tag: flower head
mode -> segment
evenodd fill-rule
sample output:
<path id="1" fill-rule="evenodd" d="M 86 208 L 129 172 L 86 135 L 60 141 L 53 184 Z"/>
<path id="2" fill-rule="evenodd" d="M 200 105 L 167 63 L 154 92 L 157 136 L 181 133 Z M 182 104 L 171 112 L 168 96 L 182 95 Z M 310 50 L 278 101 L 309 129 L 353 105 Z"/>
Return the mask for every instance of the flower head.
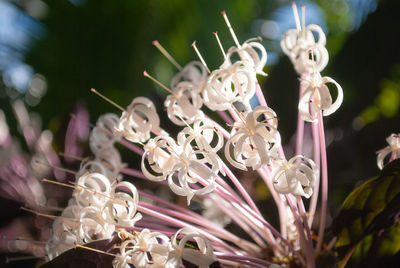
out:
<path id="1" fill-rule="evenodd" d="M 389 146 L 386 147 L 378 151 L 377 152 L 378 156 L 377 157 L 377 164 L 380 170 L 381 169 L 382 169 L 384 165 L 384 159 L 390 154 L 391 154 L 390 161 L 394 160 L 395 159 L 400 158 L 400 134 L 391 134 L 386 140 L 389 145 Z"/>

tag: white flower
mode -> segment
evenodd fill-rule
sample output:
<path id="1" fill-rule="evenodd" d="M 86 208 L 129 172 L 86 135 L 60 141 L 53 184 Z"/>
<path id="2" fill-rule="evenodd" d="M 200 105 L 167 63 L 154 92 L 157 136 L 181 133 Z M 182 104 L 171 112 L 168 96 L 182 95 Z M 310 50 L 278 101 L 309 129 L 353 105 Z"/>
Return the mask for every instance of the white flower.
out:
<path id="1" fill-rule="evenodd" d="M 76 176 L 76 177 L 80 177 L 87 173 L 99 173 L 105 176 L 107 175 L 107 170 L 103 163 L 102 163 L 98 160 L 91 160 L 85 159 L 81 161 L 81 162 L 79 170 Z"/>
<path id="2" fill-rule="evenodd" d="M 187 151 L 187 146 L 190 146 L 194 148 L 197 148 L 206 152 L 212 152 L 216 153 L 223 147 L 224 143 L 224 138 L 222 133 L 218 129 L 214 127 L 209 119 L 203 118 L 197 118 L 193 123 L 193 127 L 185 127 L 182 131 L 178 133 L 177 140 L 179 144 L 183 146 L 183 151 Z"/>
<path id="3" fill-rule="evenodd" d="M 106 173 L 107 174 L 104 174 L 110 181 L 111 182 L 121 177 L 119 173 L 121 169 L 126 165 L 121 162 L 121 159 L 119 151 L 112 146 L 108 146 L 110 147 L 105 147 L 97 151 L 95 160 L 101 163 L 105 169 Z"/>
<path id="4" fill-rule="evenodd" d="M 192 198 L 195 194 L 202 195 L 212 192 L 216 186 L 215 181 L 217 174 L 221 168 L 219 158 L 215 153 L 208 153 L 201 150 L 185 152 L 179 155 L 179 158 L 175 165 L 173 170 L 178 172 L 178 177 L 176 182 L 173 178 L 174 172 L 171 172 L 168 177 L 168 184 L 170 188 L 175 194 L 187 197 L 187 204 L 189 205 Z M 208 185 L 204 186 L 197 185 L 197 187 L 191 186 L 198 184 L 200 179 L 206 180 Z"/>
<path id="5" fill-rule="evenodd" d="M 291 60 L 298 74 L 309 73 L 313 73 L 314 69 L 320 72 L 326 67 L 329 57 L 328 53 L 325 47 L 326 42 L 326 38 L 321 28 L 317 25 L 312 24 L 301 30 L 295 29 L 291 29 L 284 34 L 281 40 L 281 47 L 283 51 Z M 309 58 L 310 50 L 312 50 L 314 54 L 314 60 Z M 313 32 L 314 31 L 318 37 L 316 42 Z"/>
<path id="6" fill-rule="evenodd" d="M 136 234 L 133 239 L 128 240 L 124 241 L 121 245 L 121 255 L 125 257 L 125 262 L 132 264 L 137 268 L 158 267 L 164 267 L 168 255 L 169 249 L 168 250 L 169 239 L 168 237 L 158 232 L 152 232 L 147 229 L 145 229 Z"/>
<path id="7" fill-rule="evenodd" d="M 386 140 L 389 145 L 389 146 L 386 147 L 378 151 L 377 152 L 378 156 L 377 157 L 377 164 L 379 168 L 379 169 L 383 169 L 384 164 L 383 162 L 386 157 L 390 154 L 392 154 L 390 160 L 391 161 L 395 159 L 400 158 L 400 134 L 391 134 Z"/>
<path id="8" fill-rule="evenodd" d="M 94 206 L 99 207 L 103 207 L 108 200 L 110 196 L 111 188 L 110 181 L 103 175 L 99 173 L 87 173 L 77 179 L 76 186 L 77 184 L 75 191 L 73 192 L 73 196 L 75 199 L 77 204 L 81 207 Z"/>
<path id="9" fill-rule="evenodd" d="M 115 225 L 109 223 L 105 220 L 106 216 L 104 212 L 99 208 L 94 206 L 88 206 L 83 208 L 80 212 L 79 219 L 79 225 L 77 231 L 78 244 L 82 244 L 90 242 L 101 239 L 106 239 L 110 238 L 115 230 Z"/>
<path id="10" fill-rule="evenodd" d="M 273 169 L 270 176 L 273 182 L 274 187 L 277 192 L 283 194 L 287 194 L 291 193 L 297 196 L 303 196 L 308 198 L 312 195 L 314 186 L 316 181 L 319 177 L 319 171 L 314 162 L 310 159 L 304 156 L 298 155 L 292 158 L 288 161 L 284 160 L 279 160 L 274 162 Z M 303 186 L 305 187 L 303 190 Z"/>
<path id="11" fill-rule="evenodd" d="M 133 142 L 146 142 L 150 137 L 150 132 L 157 133 L 161 135 L 169 135 L 159 127 L 160 121 L 154 105 L 152 101 L 144 97 L 136 97 L 132 102 L 127 108 L 127 111 L 123 112 L 120 119 L 118 126 L 118 131 L 120 131 L 124 137 Z"/>
<path id="12" fill-rule="evenodd" d="M 277 151 L 280 144 L 280 136 L 277 130 L 277 120 L 275 112 L 270 108 L 262 106 L 258 106 L 253 111 L 244 113 L 243 116 L 242 121 L 235 122 L 231 133 L 231 137 L 227 142 L 225 146 L 225 155 L 228 161 L 234 166 L 240 169 L 247 170 L 247 167 L 252 167 L 253 169 L 257 169 L 264 165 L 268 164 L 271 157 L 277 158 Z M 259 122 L 258 118 L 263 115 L 269 120 Z"/>
<path id="13" fill-rule="evenodd" d="M 226 55 L 226 60 L 222 66 L 227 66 L 232 65 L 232 61 L 231 57 L 236 54 L 238 55 L 241 61 L 246 61 L 250 63 L 250 65 L 254 68 L 256 73 L 264 76 L 268 75 L 262 71 L 267 61 L 267 54 L 264 47 L 261 43 L 255 42 L 250 41 L 255 39 L 251 39 L 246 41 L 242 44 L 240 48 L 236 47 L 231 47 L 228 51 Z M 259 52 L 262 54 L 260 59 Z"/>
<path id="14" fill-rule="evenodd" d="M 108 201 L 104 209 L 106 213 L 108 221 L 113 224 L 124 227 L 133 227 L 136 222 L 142 218 L 142 216 L 140 213 L 136 213 L 139 199 L 139 196 L 136 187 L 131 183 L 124 181 L 115 185 L 112 190 L 112 196 L 113 198 Z M 125 190 L 123 191 L 116 191 L 118 190 Z"/>
<path id="15" fill-rule="evenodd" d="M 145 151 L 142 157 L 141 169 L 144 175 L 151 180 L 160 181 L 168 179 L 168 184 L 170 188 L 176 195 L 187 196 L 188 205 L 195 194 L 205 194 L 215 190 L 215 181 L 217 174 L 221 168 L 221 162 L 215 152 L 208 152 L 201 150 L 195 150 L 190 146 L 183 147 L 183 144 L 176 144 L 175 140 L 169 137 L 158 137 L 150 140 L 144 147 Z M 208 185 L 201 188 L 200 186 L 194 187 L 192 186 L 198 183 L 200 179 L 207 180 Z M 173 177 L 177 171 L 177 178 Z"/>
<path id="16" fill-rule="evenodd" d="M 178 156 L 181 152 L 181 148 L 177 145 L 174 139 L 166 137 L 159 136 L 153 139 L 150 139 L 144 147 L 144 152 L 142 156 L 141 169 L 144 175 L 149 179 L 155 181 L 160 181 L 165 180 L 168 175 L 172 172 L 174 167 L 178 160 Z"/>
<path id="17" fill-rule="evenodd" d="M 182 82 L 188 82 L 192 84 L 195 88 L 196 92 L 200 91 L 201 85 L 206 79 L 208 75 L 207 71 L 203 64 L 201 62 L 195 61 L 191 61 L 193 62 L 188 63 L 183 69 L 172 78 L 171 83 L 171 87 L 175 92 L 176 86 Z"/>
<path id="18" fill-rule="evenodd" d="M 189 82 L 183 81 L 176 85 L 174 89 L 174 94 L 167 97 L 164 104 L 167 109 L 167 113 L 170 120 L 174 123 L 181 126 L 185 125 L 185 122 L 190 124 L 197 118 L 195 117 L 204 116 L 204 114 L 200 109 L 203 104 L 199 89 L 193 84 Z"/>
<path id="19" fill-rule="evenodd" d="M 95 155 L 98 150 L 102 148 L 111 146 L 117 141 L 121 138 L 121 134 L 114 129 L 118 126 L 119 119 L 117 115 L 110 113 L 100 116 L 96 123 L 96 125 L 93 129 L 90 134 L 89 142 L 91 150 Z"/>
<path id="20" fill-rule="evenodd" d="M 201 268 L 209 267 L 212 263 L 216 261 L 216 258 L 213 252 L 213 248 L 211 244 L 208 239 L 201 235 L 196 231 L 189 228 L 181 228 L 171 239 L 171 250 L 168 256 L 167 262 L 165 266 L 167 268 L 174 268 L 182 266 L 182 259 L 183 259 Z M 198 249 L 196 249 L 185 247 L 187 242 L 192 241 L 190 240 L 194 240 L 195 244 Z M 179 235 L 184 235 L 178 243 L 177 239 Z"/>
<path id="21" fill-rule="evenodd" d="M 229 66 L 224 66 L 219 69 L 215 70 L 211 73 L 203 90 L 203 99 L 205 104 L 212 110 L 225 110 L 231 107 L 234 102 L 240 102 L 249 107 L 249 100 L 254 96 L 256 88 L 256 76 L 255 71 L 251 64 L 247 61 L 238 61 Z"/>
<path id="22" fill-rule="evenodd" d="M 301 116 L 303 120 L 311 122 L 315 122 L 317 120 L 316 117 L 318 112 L 321 111 L 324 116 L 330 115 L 336 111 L 340 106 L 343 101 L 343 91 L 340 85 L 336 81 L 329 77 L 321 77 L 320 73 L 315 73 L 311 76 L 310 80 L 306 79 L 302 79 L 301 84 L 305 89 L 299 101 L 298 109 Z M 336 87 L 337 93 L 336 101 L 332 102 L 332 98 L 329 89 L 326 84 L 331 83 Z"/>

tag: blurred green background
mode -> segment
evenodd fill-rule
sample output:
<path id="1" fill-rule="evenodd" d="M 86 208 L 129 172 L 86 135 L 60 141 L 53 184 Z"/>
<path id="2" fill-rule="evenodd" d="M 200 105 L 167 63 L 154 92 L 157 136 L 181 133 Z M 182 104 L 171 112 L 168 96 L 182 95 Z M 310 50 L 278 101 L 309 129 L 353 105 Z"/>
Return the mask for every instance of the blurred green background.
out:
<path id="1" fill-rule="evenodd" d="M 177 70 L 158 51 L 151 43 L 157 39 L 181 65 L 197 58 L 190 44 L 195 40 L 200 51 L 211 69 L 215 69 L 222 63 L 223 57 L 212 33 L 218 31 L 222 44 L 226 50 L 234 44 L 220 12 L 225 9 L 235 31 L 241 42 L 255 36 L 261 36 L 269 58 L 265 70 L 268 74 L 267 78 L 259 77 L 268 103 L 279 115 L 282 140 L 288 155 L 292 152 L 297 118 L 298 84 L 297 76 L 290 62 L 281 52 L 279 41 L 285 30 L 295 27 L 290 1 L 278 0 L 165 1 L 157 0 L 69 0 L 0 0 L 0 107 L 5 113 L 13 135 L 19 136 L 10 104 L 17 98 L 23 98 L 31 111 L 37 111 L 42 117 L 44 129 L 49 128 L 56 136 L 54 144 L 57 151 L 62 147 L 69 114 L 78 102 L 85 103 L 93 124 L 99 115 L 108 112 L 120 113 L 117 109 L 90 92 L 89 88 L 95 88 L 122 106 L 127 106 L 134 97 L 142 95 L 149 97 L 157 103 L 158 111 L 162 112 L 162 102 L 167 93 L 142 75 L 144 69 L 167 85 Z M 343 87 L 345 98 L 339 111 L 325 119 L 327 131 L 331 211 L 334 215 L 345 197 L 357 183 L 378 173 L 375 151 L 386 146 L 385 138 L 394 132 L 400 132 L 400 52 L 397 40 L 400 1 L 356 0 L 319 0 L 315 1 L 297 1 L 298 5 L 306 4 L 307 23 L 320 24 L 327 35 L 327 46 L 330 56 L 329 64 L 322 74 L 333 78 Z M 162 121 L 163 128 L 174 128 L 169 121 Z"/>

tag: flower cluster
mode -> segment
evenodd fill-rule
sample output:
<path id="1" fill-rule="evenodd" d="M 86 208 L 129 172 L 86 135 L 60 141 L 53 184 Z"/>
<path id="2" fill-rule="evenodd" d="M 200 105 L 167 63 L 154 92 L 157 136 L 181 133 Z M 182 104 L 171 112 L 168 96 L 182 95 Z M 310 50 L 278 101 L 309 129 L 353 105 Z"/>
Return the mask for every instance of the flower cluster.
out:
<path id="1" fill-rule="evenodd" d="M 236 44 L 225 53 L 223 49 L 224 60 L 216 70 L 210 71 L 194 43 L 192 43 L 202 62 L 191 62 L 184 67 L 177 65 L 179 72 L 171 79 L 170 88 L 160 83 L 145 71 L 144 75 L 152 80 L 169 92 L 164 104 L 169 120 L 183 128 L 174 139 L 163 129 L 154 104 L 145 97 L 136 97 L 126 109 L 118 106 L 123 112 L 119 118 L 111 113 L 101 116 L 90 134 L 90 148 L 95 156 L 93 160 L 83 162 L 77 175 L 73 196 L 64 212 L 53 224 L 53 238 L 48 246 L 48 255 L 50 259 L 74 245 L 112 237 L 116 231 L 121 241 L 113 263 L 114 267 L 129 267 L 129 263 L 137 267 L 179 267 L 184 260 L 202 267 L 207 267 L 216 260 L 222 263 L 250 264 L 265 267 L 270 262 L 262 259 L 262 248 L 270 246 L 276 257 L 290 256 L 297 261 L 304 262 L 303 257 L 297 252 L 300 248 L 308 262 L 313 263 L 307 244 L 311 242 L 309 232 L 308 238 L 304 237 L 304 230 L 309 230 L 308 223 L 300 220 L 304 208 L 300 197 L 310 198 L 319 180 L 319 169 L 314 161 L 300 153 L 287 160 L 282 149 L 276 113 L 267 105 L 257 81 L 257 75 L 266 75 L 263 70 L 267 60 L 267 54 L 263 46 L 254 39 L 239 43 L 224 12 L 224 18 L 231 32 Z M 315 116 L 322 112 L 325 116 L 337 109 L 341 102 L 341 87 L 329 77 L 321 77 L 319 73 L 327 63 L 324 35 L 318 26 L 312 25 L 302 30 L 291 30 L 283 36 L 282 47 L 292 60 L 296 69 L 302 76 L 299 112 L 302 120 L 318 123 Z M 186 197 L 188 206 L 194 198 L 206 204 L 210 203 L 247 232 L 255 242 L 245 241 L 221 227 L 230 220 L 220 219 L 220 223 L 215 223 L 198 214 L 137 190 L 133 184 L 121 180 L 128 170 L 121 161 L 121 157 L 114 146 L 114 142 L 125 143 L 124 139 L 143 146 L 143 150 L 133 144 L 135 151 L 142 155 L 141 171 L 129 172 L 159 184 L 167 185 L 173 193 Z M 281 222 L 281 235 L 264 219 L 254 202 L 224 160 L 236 168 L 246 170 L 250 168 L 258 172 L 269 188 L 278 206 Z M 203 105 L 219 113 L 231 128 L 227 130 L 200 110 Z M 339 94 L 333 105 L 326 83 L 332 83 L 337 86 Z M 167 207 L 158 207 L 146 202 L 139 202 L 139 194 L 158 202 Z M 259 106 L 250 105 L 251 98 L 257 98 Z M 311 31 L 317 31 L 320 37 L 316 42 Z M 317 59 L 309 58 L 310 49 Z M 226 180 L 230 180 L 235 187 L 230 186 Z M 213 215 L 209 212 L 203 211 L 203 215 Z M 188 242 L 195 243 L 189 249 Z M 165 56 L 171 57 L 163 48 Z M 160 44 L 155 41 L 155 45 L 160 48 Z"/>
<path id="2" fill-rule="evenodd" d="M 46 245 L 47 259 L 52 260 L 67 250 L 77 247 L 88 249 L 84 244 L 102 239 L 119 238 L 104 254 L 115 256 L 112 264 L 115 268 L 180 267 L 188 263 L 204 268 L 217 261 L 224 267 L 270 267 L 300 265 L 315 268 L 315 255 L 321 251 L 326 223 L 328 174 L 323 117 L 334 113 L 343 101 L 343 90 L 336 81 L 320 74 L 328 63 L 328 53 L 325 47 L 326 37 L 318 25 L 305 25 L 304 8 L 302 26 L 294 3 L 296 28 L 285 33 L 281 42 L 282 50 L 290 59 L 300 77 L 297 140 L 296 153 L 287 159 L 282 147 L 277 114 L 267 104 L 257 80 L 257 75 L 267 76 L 263 69 L 267 61 L 267 53 L 256 37 L 240 44 L 225 13 L 221 13 L 236 44 L 225 52 L 217 37 L 224 59 L 217 69 L 210 71 L 194 42 L 193 46 L 200 59 L 189 63 L 182 68 L 156 40 L 153 44 L 180 70 L 166 87 L 144 71 L 144 75 L 169 92 L 163 104 L 170 121 L 182 128 L 174 138 L 163 128 L 154 103 L 146 97 L 137 97 L 125 108 L 109 101 L 122 111 L 122 115 L 108 114 L 102 115 L 90 132 L 89 144 L 94 157 L 82 160 L 79 170 L 75 174 L 75 182 L 64 183 L 45 179 L 45 182 L 73 188 L 72 196 L 60 216 L 53 216 L 52 236 Z M 280 232 L 266 220 L 242 184 L 245 178 L 239 181 L 231 167 L 245 171 L 252 169 L 262 178 L 278 208 Z M 156 194 L 138 190 L 134 183 L 124 180 L 128 175 L 169 189 L 175 194 L 186 198 L 187 208 L 163 199 Z M 378 151 L 378 166 L 382 168 L 384 159 L 391 153 L 390 161 L 400 156 L 400 137 L 393 134 L 387 140 L 390 146 Z M 117 142 L 141 156 L 140 170 L 131 169 L 124 164 L 116 147 Z M 302 155 L 302 139 L 306 122 L 313 128 L 313 156 Z M 318 199 L 321 173 L 322 200 L 317 243 L 313 244 L 313 221 Z M 228 224 L 235 224 L 249 235 L 243 239 L 233 231 L 223 228 Z M 220 115 L 220 120 L 206 114 L 203 105 Z M 337 94 L 334 102 L 328 84 L 336 87 Z M 0 129 L 5 129 L 3 116 L 0 112 Z M 0 132 L 0 146 L 8 138 Z M 309 207 L 304 207 L 303 198 L 310 198 Z M 250 99 L 258 101 L 258 105 L 251 105 Z M 222 119 L 228 128 L 220 124 Z M 93 89 L 102 98 L 108 99 Z"/>

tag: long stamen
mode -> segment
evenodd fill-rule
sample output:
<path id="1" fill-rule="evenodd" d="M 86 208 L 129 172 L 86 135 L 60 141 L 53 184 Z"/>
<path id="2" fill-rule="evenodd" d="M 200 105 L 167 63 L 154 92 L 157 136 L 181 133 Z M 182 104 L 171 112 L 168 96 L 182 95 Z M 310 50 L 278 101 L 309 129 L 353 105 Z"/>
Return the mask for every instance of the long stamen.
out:
<path id="1" fill-rule="evenodd" d="M 54 169 L 66 172 L 72 174 L 76 175 L 77 173 L 76 171 L 61 167 L 51 165 L 51 164 L 43 162 L 37 159 L 34 160 L 35 163 L 43 165 L 51 168 Z"/>
<path id="2" fill-rule="evenodd" d="M 20 207 L 20 209 L 34 214 L 38 216 L 40 216 L 50 218 L 52 219 L 63 218 L 70 220 L 79 221 L 78 219 L 66 217 L 61 216 L 57 216 L 43 213 L 38 212 L 34 210 L 29 209 L 25 207 Z"/>
<path id="3" fill-rule="evenodd" d="M 144 76 L 150 79 L 154 82 L 160 86 L 168 92 L 176 97 L 177 97 L 176 93 L 174 92 L 163 84 L 156 79 L 150 75 L 148 74 L 146 70 L 144 70 L 143 73 Z"/>
<path id="4" fill-rule="evenodd" d="M 208 72 L 209 73 L 211 73 L 210 70 L 207 65 L 202 56 L 198 50 L 196 46 L 196 41 L 193 41 L 193 43 L 191 45 L 194 49 L 200 60 Z"/>
<path id="5" fill-rule="evenodd" d="M 305 34 L 306 30 L 305 15 L 305 10 L 306 6 L 304 5 L 301 6 L 302 12 L 302 30 L 303 38 L 306 38 Z"/>
<path id="6" fill-rule="evenodd" d="M 16 261 L 31 260 L 35 259 L 39 259 L 42 257 L 34 256 L 22 256 L 18 257 L 6 257 L 6 263 L 8 263 Z"/>
<path id="7" fill-rule="evenodd" d="M 84 189 L 90 192 L 94 195 L 98 194 L 99 195 L 103 196 L 111 200 L 114 200 L 115 198 L 106 194 L 99 192 L 88 187 L 83 186 L 79 184 L 75 183 L 69 181 L 70 184 L 63 183 L 51 180 L 45 178 L 41 181 L 54 184 L 71 188 L 76 189 L 79 187 L 79 188 Z M 128 207 L 128 205 L 124 205 L 127 207 Z"/>
<path id="8" fill-rule="evenodd" d="M 296 4 L 293 0 L 292 5 L 292 7 L 295 20 L 297 30 L 300 31 L 301 29 L 300 20 Z"/>
<path id="9" fill-rule="evenodd" d="M 226 23 L 233 38 L 235 43 L 239 49 L 240 48 L 241 48 L 240 44 L 236 36 L 230 23 L 225 11 L 222 11 L 221 13 Z"/>
<path id="10" fill-rule="evenodd" d="M 155 40 L 151 43 L 171 62 L 180 72 L 182 69 L 181 65 L 179 65 L 175 59 L 165 50 L 157 40 Z"/>
<path id="11" fill-rule="evenodd" d="M 95 93 L 96 94 L 105 100 L 119 109 L 123 112 L 127 112 L 126 111 L 124 108 L 117 104 L 113 101 L 106 97 L 102 94 L 97 91 L 93 88 L 91 88 L 91 92 Z"/>
<path id="12" fill-rule="evenodd" d="M 213 33 L 217 40 L 219 46 L 223 55 L 225 60 L 226 60 L 226 55 L 223 47 L 220 41 L 218 34 L 218 32 L 213 32 Z"/>
<path id="13" fill-rule="evenodd" d="M 56 181 L 45 179 L 47 178 L 43 178 L 42 181 L 42 182 L 51 183 L 57 185 L 68 187 L 74 189 L 76 189 L 76 186 L 74 185 L 64 183 Z"/>
<path id="14" fill-rule="evenodd" d="M 103 254 L 115 257 L 117 257 L 117 254 L 114 254 L 107 252 L 97 249 L 96 249 L 89 247 L 77 244 L 75 244 L 74 247 L 76 248 L 80 248 L 92 251 Z"/>

